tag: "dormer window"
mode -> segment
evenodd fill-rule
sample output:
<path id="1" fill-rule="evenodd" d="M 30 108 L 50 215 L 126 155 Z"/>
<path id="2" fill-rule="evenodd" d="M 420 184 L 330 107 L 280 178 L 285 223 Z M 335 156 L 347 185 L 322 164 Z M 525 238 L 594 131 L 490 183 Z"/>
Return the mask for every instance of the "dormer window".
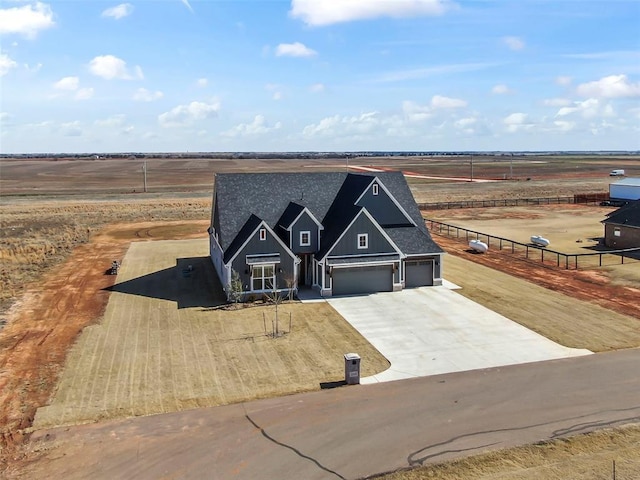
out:
<path id="1" fill-rule="evenodd" d="M 377 196 L 379 192 L 379 185 L 376 183 L 375 182 L 372 186 L 372 194 L 375 196 Z"/>
<path id="2" fill-rule="evenodd" d="M 300 246 L 310 246 L 311 244 L 310 238 L 311 232 L 309 231 L 301 231 L 300 234 Z"/>
<path id="3" fill-rule="evenodd" d="M 368 247 L 368 234 L 358 234 L 357 239 L 357 248 L 360 249 L 367 249 Z"/>
<path id="4" fill-rule="evenodd" d="M 261 228 L 259 231 L 259 240 L 263 241 L 266 240 L 267 235 L 265 234 L 267 233 L 265 228 Z"/>

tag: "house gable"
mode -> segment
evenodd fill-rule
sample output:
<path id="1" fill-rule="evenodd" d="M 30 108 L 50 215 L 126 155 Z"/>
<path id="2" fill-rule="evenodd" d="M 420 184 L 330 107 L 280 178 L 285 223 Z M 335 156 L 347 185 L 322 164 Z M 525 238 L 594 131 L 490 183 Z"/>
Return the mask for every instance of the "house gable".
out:
<path id="1" fill-rule="evenodd" d="M 369 213 L 373 216 L 379 225 L 384 226 L 407 226 L 415 224 L 408 214 L 380 180 L 376 176 L 355 202 L 357 206 L 365 207 Z"/>
<path id="2" fill-rule="evenodd" d="M 277 288 L 288 288 L 295 283 L 295 269 L 298 259 L 267 224 L 263 221 L 256 222 L 257 216 L 246 223 L 251 226 L 240 232 L 239 236 L 244 233 L 244 240 L 226 260 L 227 267 L 238 272 L 245 289 L 249 291 L 253 290 L 251 281 L 254 267 L 264 265 L 271 265 L 278 270 L 275 274 L 277 279 L 276 284 Z"/>
<path id="3" fill-rule="evenodd" d="M 324 228 L 306 208 L 305 208 L 289 227 L 290 247 L 293 252 L 297 254 L 316 253 L 320 248 L 320 231 Z M 302 240 L 308 240 L 306 243 Z"/>
<path id="4" fill-rule="evenodd" d="M 361 256 L 395 254 L 403 255 L 402 253 L 380 226 L 376 222 L 374 218 L 369 214 L 365 208 L 361 208 L 339 238 L 327 251 L 322 260 L 327 257 Z"/>
<path id="5" fill-rule="evenodd" d="M 305 254 L 315 252 L 319 250 L 320 240 L 320 231 L 324 229 L 322 225 L 307 207 L 291 202 L 287 207 L 280 218 L 277 223 L 277 232 L 293 252 Z"/>

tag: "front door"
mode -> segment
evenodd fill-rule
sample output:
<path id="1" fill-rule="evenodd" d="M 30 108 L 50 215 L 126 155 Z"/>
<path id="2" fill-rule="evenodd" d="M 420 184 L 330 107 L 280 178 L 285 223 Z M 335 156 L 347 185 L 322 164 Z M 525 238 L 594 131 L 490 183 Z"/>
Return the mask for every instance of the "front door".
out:
<path id="1" fill-rule="evenodd" d="M 306 286 L 308 285 L 306 280 L 307 274 L 307 259 L 308 255 L 301 255 L 301 261 L 299 265 L 298 286 Z"/>
<path id="2" fill-rule="evenodd" d="M 312 262 L 312 254 L 300 254 L 301 261 L 299 265 L 298 286 L 311 286 L 313 281 L 312 278 L 313 271 Z"/>

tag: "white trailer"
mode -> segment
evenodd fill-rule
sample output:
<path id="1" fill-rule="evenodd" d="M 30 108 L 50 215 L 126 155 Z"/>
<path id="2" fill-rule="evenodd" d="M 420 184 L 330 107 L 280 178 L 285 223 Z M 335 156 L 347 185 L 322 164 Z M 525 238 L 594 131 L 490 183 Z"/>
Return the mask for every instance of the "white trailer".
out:
<path id="1" fill-rule="evenodd" d="M 610 184 L 609 189 L 609 195 L 611 199 L 620 200 L 625 200 L 629 201 L 634 200 L 640 200 L 640 178 L 626 178 Z"/>

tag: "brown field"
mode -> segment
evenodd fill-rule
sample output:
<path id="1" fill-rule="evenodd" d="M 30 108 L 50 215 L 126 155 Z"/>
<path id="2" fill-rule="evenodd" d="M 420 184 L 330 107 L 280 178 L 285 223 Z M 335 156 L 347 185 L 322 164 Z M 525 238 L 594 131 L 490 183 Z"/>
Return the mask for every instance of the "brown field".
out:
<path id="1" fill-rule="evenodd" d="M 27 437 L 37 408 L 51 403 L 57 384 L 60 395 L 65 391 L 63 369 L 70 347 L 78 341 L 69 358 L 80 355 L 83 338 L 94 336 L 97 347 L 109 338 L 100 319 L 107 303 L 114 278 L 103 274 L 112 259 L 122 259 L 131 240 L 152 240 L 202 238 L 210 213 L 211 178 L 216 171 L 287 171 L 332 170 L 345 167 L 345 159 L 266 160 L 190 159 L 148 159 L 148 193 L 142 193 L 141 160 L 1 160 L 0 277 L 0 322 L 8 324 L 0 333 L 0 424 L 2 428 L 0 468 L 19 459 L 19 444 Z M 500 157 L 474 158 L 474 178 L 509 179 L 490 183 L 428 179 L 409 179 L 418 202 L 478 199 L 540 197 L 606 192 L 610 180 L 606 173 L 612 168 L 625 168 L 630 175 L 640 175 L 640 160 L 636 157 L 594 157 L 587 158 L 535 157 L 507 159 Z M 450 254 L 451 271 L 444 276 L 461 285 L 469 272 L 455 268 L 454 255 L 526 278 L 532 283 L 616 312 L 623 318 L 640 318 L 637 289 L 616 285 L 621 273 L 609 268 L 572 272 L 505 259 L 501 255 L 471 256 L 464 243 L 442 237 L 435 238 Z M 435 176 L 468 178 L 469 158 L 384 158 L 349 159 L 349 165 L 381 166 Z M 108 403 L 111 414 L 121 407 L 121 414 L 144 414 L 158 404 L 151 393 L 150 406 L 136 410 L 131 406 L 136 390 L 126 387 L 144 380 L 127 372 L 118 373 L 126 388 L 118 389 L 115 400 L 92 395 L 103 387 L 94 379 L 95 389 L 80 401 L 95 413 Z M 590 320 L 601 349 L 638 345 L 632 334 L 635 325 L 626 321 L 608 337 L 608 324 Z M 242 340 L 244 346 L 282 345 L 296 338 L 295 320 L 290 336 L 259 342 L 256 335 L 262 331 L 259 315 L 234 333 L 251 333 L 255 341 Z M 506 303 L 498 294 L 489 294 L 469 281 L 462 292 L 496 310 Z M 156 384 L 145 385 L 154 392 L 166 387 L 174 409 L 194 405 L 189 387 L 176 395 L 176 388 Z M 579 450 L 582 458 L 599 458 L 596 442 Z M 580 332 L 552 332 L 548 326 L 530 325 L 550 336 L 575 335 Z M 200 385 L 203 397 L 212 398 L 211 385 L 196 377 L 194 385 Z M 630 435 L 637 445 L 640 440 L 638 432 L 611 434 L 617 438 Z M 336 378 L 335 365 L 327 367 L 324 378 Z M 204 335 L 209 346 L 216 341 L 213 329 Z M 188 321 L 193 329 L 201 326 L 196 315 Z M 167 332 L 184 332 L 183 328 L 167 324 Z M 509 473 L 486 478 L 519 478 Z M 148 374 L 161 365 L 142 368 Z M 306 314 L 296 311 L 302 325 Z M 178 318 L 191 309 L 178 309 Z M 562 448 L 573 449 L 571 439 Z M 517 311 L 507 315 L 517 321 Z M 635 281 L 633 273 L 623 282 Z M 628 342 L 621 341 L 627 328 Z M 234 401 L 233 396 L 215 401 Z M 235 314 L 218 310 L 219 315 Z M 317 377 L 313 388 L 319 388 Z"/>

